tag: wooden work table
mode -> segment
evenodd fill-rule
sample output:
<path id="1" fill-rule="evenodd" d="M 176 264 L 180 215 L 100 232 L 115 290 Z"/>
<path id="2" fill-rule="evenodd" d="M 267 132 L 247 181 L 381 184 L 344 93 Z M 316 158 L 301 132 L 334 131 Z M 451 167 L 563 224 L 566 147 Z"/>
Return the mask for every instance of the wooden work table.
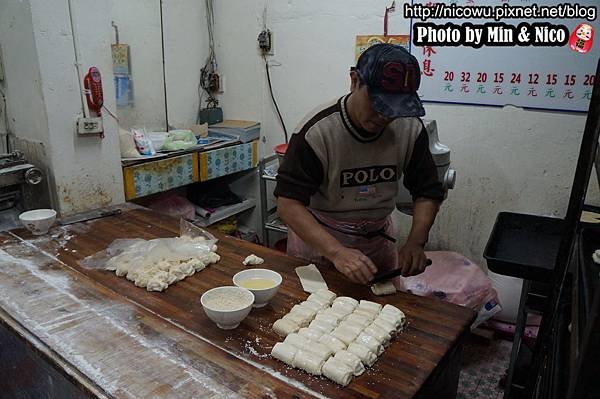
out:
<path id="1" fill-rule="evenodd" d="M 273 321 L 287 313 L 293 305 L 307 298 L 293 269 L 306 263 L 270 249 L 225 236 L 219 236 L 218 251 L 221 261 L 159 293 L 135 287 L 131 282 L 105 270 L 85 268 L 79 264 L 83 258 L 106 248 L 114 239 L 170 237 L 178 235 L 178 220 L 146 210 L 126 208 L 122 214 L 92 221 L 53 228 L 47 236 L 33 237 L 25 229 L 0 234 L 0 324 L 86 395 L 101 397 L 270 397 L 371 397 L 407 398 L 426 395 L 450 366 L 460 360 L 460 345 L 474 318 L 472 310 L 435 300 L 402 293 L 393 296 L 375 297 L 368 288 L 350 283 L 334 270 L 320 269 L 331 290 L 338 294 L 393 304 L 405 312 L 409 324 L 372 368 L 343 388 L 324 378 L 318 378 L 288 367 L 269 356 L 271 348 L 280 338 L 269 329 Z M 283 282 L 277 295 L 271 303 L 262 309 L 254 309 L 236 330 L 221 331 L 206 317 L 200 304 L 200 295 L 212 287 L 231 284 L 232 275 L 244 268 L 241 262 L 250 252 L 264 258 L 266 267 L 282 274 Z"/>

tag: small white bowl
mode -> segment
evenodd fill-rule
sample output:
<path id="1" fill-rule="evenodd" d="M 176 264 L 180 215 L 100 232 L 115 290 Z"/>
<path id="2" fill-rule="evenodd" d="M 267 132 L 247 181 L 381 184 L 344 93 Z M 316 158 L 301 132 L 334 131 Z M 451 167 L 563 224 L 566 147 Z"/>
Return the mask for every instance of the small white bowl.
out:
<path id="1" fill-rule="evenodd" d="M 25 212 L 20 214 L 19 218 L 23 225 L 35 235 L 42 235 L 47 233 L 50 228 L 54 223 L 56 219 L 57 212 L 52 209 L 38 209 Z"/>
<path id="2" fill-rule="evenodd" d="M 211 289 L 201 296 L 201 303 L 206 314 L 210 319 L 216 323 L 219 328 L 227 330 L 236 328 L 247 316 L 250 312 L 255 299 L 253 293 L 244 288 L 229 286 L 224 286 Z M 220 300 L 224 301 L 220 303 L 215 303 Z"/>
<path id="3" fill-rule="evenodd" d="M 239 272 L 233 276 L 233 283 L 239 287 L 246 288 L 241 285 L 243 281 L 259 278 L 272 280 L 274 284 L 273 286 L 265 289 L 257 289 L 247 288 L 254 294 L 255 298 L 254 307 L 259 308 L 266 306 L 268 303 L 277 293 L 282 281 L 282 276 L 278 273 L 271 270 L 259 268 L 249 269 Z"/>

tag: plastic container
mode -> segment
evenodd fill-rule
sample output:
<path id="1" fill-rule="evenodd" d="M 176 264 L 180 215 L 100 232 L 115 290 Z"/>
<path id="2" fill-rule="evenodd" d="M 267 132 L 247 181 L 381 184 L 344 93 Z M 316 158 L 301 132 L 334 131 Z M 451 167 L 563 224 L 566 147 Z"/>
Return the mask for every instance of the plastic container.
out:
<path id="1" fill-rule="evenodd" d="M 506 212 L 500 212 L 498 215 L 484 252 L 484 256 L 491 271 L 501 274 L 536 281 L 552 281 L 555 263 L 564 227 L 564 220 L 556 218 Z"/>

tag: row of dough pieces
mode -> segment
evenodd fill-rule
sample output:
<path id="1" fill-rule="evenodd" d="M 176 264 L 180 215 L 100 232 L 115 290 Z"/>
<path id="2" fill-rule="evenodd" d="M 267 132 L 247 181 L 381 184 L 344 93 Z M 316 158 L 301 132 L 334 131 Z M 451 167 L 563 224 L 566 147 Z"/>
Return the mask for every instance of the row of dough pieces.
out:
<path id="1" fill-rule="evenodd" d="M 313 375 L 322 375 L 344 386 L 348 384 L 354 376 L 362 374 L 367 366 L 372 366 L 390 342 L 391 338 L 405 323 L 405 317 L 402 311 L 390 305 L 383 306 L 377 303 L 364 300 L 358 301 L 350 297 L 337 297 L 333 292 L 326 290 L 319 290 L 308 297 L 306 301 L 294 306 L 288 314 L 274 323 L 273 328 L 276 333 L 286 337 L 284 341 L 276 344 L 271 351 L 272 356 L 291 366 L 301 369 Z"/>

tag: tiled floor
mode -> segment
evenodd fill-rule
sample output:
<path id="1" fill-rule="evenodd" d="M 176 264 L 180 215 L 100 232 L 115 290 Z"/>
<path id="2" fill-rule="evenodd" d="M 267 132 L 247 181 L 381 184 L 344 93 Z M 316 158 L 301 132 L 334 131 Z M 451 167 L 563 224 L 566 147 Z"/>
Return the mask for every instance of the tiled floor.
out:
<path id="1" fill-rule="evenodd" d="M 503 392 L 498 383 L 500 379 L 505 373 L 509 361 L 512 342 L 499 339 L 495 339 L 490 341 L 482 339 L 472 338 L 465 345 L 463 353 L 463 364 L 460 376 L 457 397 L 459 399 L 498 399 L 502 398 Z"/>

